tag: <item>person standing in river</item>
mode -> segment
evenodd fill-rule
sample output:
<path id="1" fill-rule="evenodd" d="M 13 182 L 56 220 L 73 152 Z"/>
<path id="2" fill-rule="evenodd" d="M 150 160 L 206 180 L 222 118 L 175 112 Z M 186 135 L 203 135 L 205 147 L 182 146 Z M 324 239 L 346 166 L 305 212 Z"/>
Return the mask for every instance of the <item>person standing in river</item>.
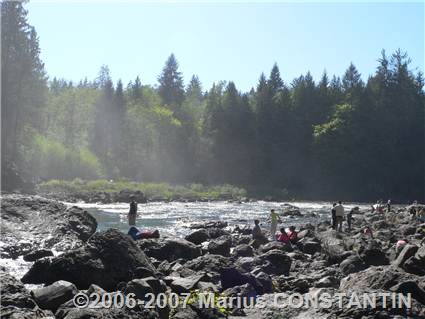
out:
<path id="1" fill-rule="evenodd" d="M 336 230 L 336 215 L 335 206 L 338 204 L 334 203 L 333 204 L 331 211 L 331 221 L 332 229 Z"/>
<path id="2" fill-rule="evenodd" d="M 335 206 L 336 226 L 338 231 L 341 232 L 342 232 L 342 225 L 344 218 L 345 211 L 341 201 L 340 202 L 339 200 L 338 205 Z"/>
<path id="3" fill-rule="evenodd" d="M 128 215 L 128 220 L 129 226 L 135 226 L 136 222 L 137 214 L 137 203 L 134 199 L 134 197 L 131 197 L 130 207 Z"/>
<path id="4" fill-rule="evenodd" d="M 271 209 L 270 216 L 270 220 L 271 224 L 270 233 L 272 240 L 276 240 L 276 231 L 278 223 L 278 222 L 282 222 L 281 221 L 278 214 L 276 213 L 274 209 Z"/>

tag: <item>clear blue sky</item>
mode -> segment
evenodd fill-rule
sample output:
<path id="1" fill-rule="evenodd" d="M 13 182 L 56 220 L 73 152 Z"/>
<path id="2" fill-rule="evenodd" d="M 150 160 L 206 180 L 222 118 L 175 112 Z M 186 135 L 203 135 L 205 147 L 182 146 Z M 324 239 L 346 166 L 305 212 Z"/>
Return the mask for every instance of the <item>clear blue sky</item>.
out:
<path id="1" fill-rule="evenodd" d="M 29 22 L 36 27 L 40 39 L 41 55 L 50 77 L 56 76 L 76 81 L 86 76 L 90 79 L 95 78 L 102 64 L 108 64 L 114 81 L 121 77 L 125 85 L 139 74 L 143 84 L 155 84 L 167 57 L 173 52 L 177 58 L 186 83 L 193 73 L 198 75 L 205 89 L 209 89 L 214 81 L 233 80 L 239 89 L 245 91 L 255 86 L 262 71 L 268 74 L 274 62 L 278 62 L 284 82 L 289 83 L 295 77 L 310 70 L 315 79 L 319 78 L 325 68 L 329 74 L 341 75 L 352 60 L 365 78 L 374 72 L 382 48 L 389 53 L 398 48 L 406 50 L 412 59 L 412 66 L 424 70 L 424 3 L 356 3 L 315 3 L 269 3 L 205 4 L 183 3 L 120 3 L 112 1 L 92 3 L 61 3 L 33 1 L 26 6 L 29 11 Z"/>

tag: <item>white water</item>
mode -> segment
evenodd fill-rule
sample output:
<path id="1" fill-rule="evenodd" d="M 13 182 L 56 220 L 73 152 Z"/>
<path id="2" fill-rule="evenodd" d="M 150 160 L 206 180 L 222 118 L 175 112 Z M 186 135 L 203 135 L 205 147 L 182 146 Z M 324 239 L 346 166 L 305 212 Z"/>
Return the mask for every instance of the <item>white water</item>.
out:
<path id="1" fill-rule="evenodd" d="M 220 220 L 228 222 L 229 226 L 237 225 L 253 225 L 254 219 L 259 219 L 263 226 L 267 226 L 266 220 L 269 214 L 270 209 L 274 208 L 277 212 L 282 211 L 286 208 L 285 203 L 259 201 L 250 203 L 237 203 L 220 201 L 218 202 L 195 202 L 191 203 L 175 202 L 166 203 L 162 202 L 154 202 L 146 204 L 138 204 L 138 210 L 137 227 L 143 230 L 149 230 L 158 229 L 162 235 L 183 237 L 190 232 L 189 228 L 190 224 L 208 221 L 215 221 Z M 77 205 L 85 209 L 93 215 L 98 220 L 98 232 L 112 227 L 117 228 L 124 232 L 128 231 L 127 216 L 129 207 L 129 203 L 97 204 L 78 203 Z M 329 219 L 331 203 L 325 202 L 291 202 L 290 205 L 296 206 L 304 216 L 300 217 L 282 217 L 283 222 L 282 226 L 287 227 L 294 225 L 296 226 L 308 223 L 314 224 L 325 219 Z M 346 205 L 347 210 L 357 205 L 362 209 L 368 209 L 369 205 L 350 204 L 352 205 Z M 317 217 L 312 217 L 310 213 L 314 213 Z M 76 204 L 66 203 L 70 205 Z"/>

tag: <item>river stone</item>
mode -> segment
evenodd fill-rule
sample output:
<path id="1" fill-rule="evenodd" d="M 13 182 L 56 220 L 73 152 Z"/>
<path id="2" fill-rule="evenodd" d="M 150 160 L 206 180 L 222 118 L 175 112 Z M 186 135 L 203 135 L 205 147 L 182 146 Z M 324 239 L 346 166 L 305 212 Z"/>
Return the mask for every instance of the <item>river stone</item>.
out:
<path id="1" fill-rule="evenodd" d="M 304 253 L 308 254 L 313 255 L 317 252 L 320 252 L 321 250 L 321 244 L 313 241 L 305 241 L 307 242 L 303 242 L 302 249 Z"/>
<path id="2" fill-rule="evenodd" d="M 31 262 L 33 262 L 39 259 L 46 257 L 54 256 L 52 251 L 47 249 L 40 249 L 31 252 L 23 256 L 24 261 Z"/>
<path id="3" fill-rule="evenodd" d="M 146 294 L 150 293 L 154 293 L 152 288 L 146 280 L 142 279 L 135 279 L 128 282 L 123 292 L 127 295 L 131 293 L 135 294 L 135 298 L 142 300 L 146 300 Z"/>
<path id="4" fill-rule="evenodd" d="M 418 275 L 423 276 L 425 275 L 425 246 L 421 246 L 417 251 L 414 256 L 411 257 L 405 261 L 403 267 L 407 272 Z"/>
<path id="5" fill-rule="evenodd" d="M 263 294 L 265 290 L 263 286 L 260 281 L 251 274 L 250 273 L 246 273 L 240 269 L 233 267 L 229 267 L 221 270 L 220 273 L 220 280 L 223 290 L 237 286 L 247 284 L 251 284 L 254 288 L 258 294 Z"/>
<path id="6" fill-rule="evenodd" d="M 208 231 L 205 229 L 200 229 L 190 234 L 185 237 L 186 240 L 195 244 L 196 245 L 198 245 L 206 241 L 210 238 Z"/>
<path id="7" fill-rule="evenodd" d="M 31 291 L 32 296 L 37 303 L 41 309 L 45 309 L 52 310 L 54 313 L 60 305 L 69 300 L 73 298 L 78 292 L 78 291 L 75 285 L 69 282 L 61 280 L 54 283 L 48 286 L 42 288 L 36 289 Z"/>
<path id="8" fill-rule="evenodd" d="M 37 284 L 41 283 L 50 284 L 59 280 L 65 280 L 73 283 L 80 289 L 86 289 L 92 284 L 96 284 L 109 291 L 114 289 L 119 282 L 131 280 L 137 268 L 141 267 L 145 267 L 155 273 L 155 269 L 147 257 L 130 237 L 122 233 L 116 229 L 111 229 L 96 234 L 82 247 L 65 253 L 52 259 L 41 259 L 35 262 L 31 269 L 26 273 L 22 279 L 23 283 L 30 283 Z"/>
<path id="9" fill-rule="evenodd" d="M 0 283 L 1 307 L 12 306 L 18 308 L 27 308 L 31 309 L 37 306 L 36 305 L 29 292 L 24 286 L 22 282 L 10 275 L 4 272 L 0 272 Z"/>
<path id="10" fill-rule="evenodd" d="M 236 246 L 231 254 L 237 257 L 249 257 L 253 256 L 254 252 L 252 247 L 246 244 L 243 244 Z"/>
<path id="11" fill-rule="evenodd" d="M 180 258 L 188 260 L 196 258 L 201 255 L 201 251 L 199 247 L 192 243 L 184 239 L 178 238 L 162 238 L 158 239 L 151 239 L 138 241 L 138 245 L 143 252 L 148 256 L 156 259 L 161 261 L 166 260 L 171 262 L 176 260 Z"/>
<path id="12" fill-rule="evenodd" d="M 418 247 L 414 245 L 408 244 L 406 244 L 401 251 L 394 263 L 395 266 L 402 267 L 405 261 L 414 255 L 418 251 Z"/>
<path id="13" fill-rule="evenodd" d="M 208 246 L 208 250 L 210 254 L 213 254 L 225 256 L 229 256 L 230 254 L 230 250 L 232 243 L 232 238 L 229 236 L 222 236 L 209 242 Z"/>
<path id="14" fill-rule="evenodd" d="M 341 270 L 344 275 L 348 275 L 349 274 L 358 272 L 367 268 L 367 265 L 356 255 L 352 255 L 341 262 L 340 267 Z"/>
<path id="15" fill-rule="evenodd" d="M 263 264 L 262 268 L 266 273 L 271 274 L 280 275 L 284 274 L 288 274 L 291 267 L 291 258 L 284 253 L 280 250 L 273 249 L 263 254 L 258 257 Z"/>
<path id="16" fill-rule="evenodd" d="M 178 277 L 172 278 L 172 280 L 169 286 L 171 287 L 172 291 L 173 291 L 179 294 L 183 293 L 187 293 L 195 289 L 198 283 L 198 282 L 208 280 L 208 278 L 203 274 L 199 274 L 201 275 L 196 275 L 184 278 L 180 278 Z"/>

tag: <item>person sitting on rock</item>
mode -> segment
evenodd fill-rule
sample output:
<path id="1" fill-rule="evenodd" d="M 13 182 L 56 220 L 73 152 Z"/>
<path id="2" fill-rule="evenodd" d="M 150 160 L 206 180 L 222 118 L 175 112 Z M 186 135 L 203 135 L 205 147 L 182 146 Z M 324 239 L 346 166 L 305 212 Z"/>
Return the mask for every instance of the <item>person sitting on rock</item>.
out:
<path id="1" fill-rule="evenodd" d="M 132 201 L 130 203 L 130 207 L 128 215 L 128 220 L 129 226 L 135 226 L 136 222 L 137 214 L 137 203 L 134 199 L 134 196 L 131 197 Z"/>
<path id="2" fill-rule="evenodd" d="M 252 238 L 255 239 L 260 239 L 260 240 L 264 239 L 265 236 L 263 234 L 261 229 L 259 225 L 259 220 L 254 220 L 254 224 L 255 224 L 252 230 Z"/>
<path id="3" fill-rule="evenodd" d="M 295 226 L 291 226 L 290 225 L 289 230 L 288 236 L 291 243 L 294 244 L 298 241 L 298 234 L 295 228 Z"/>
<path id="4" fill-rule="evenodd" d="M 285 244 L 291 244 L 290 238 L 289 237 L 285 230 L 285 228 L 281 228 L 280 230 L 280 234 L 277 237 L 277 241 L 280 242 L 284 243 Z"/>
<path id="5" fill-rule="evenodd" d="M 155 230 L 152 232 L 147 231 L 143 232 L 139 231 L 139 229 L 134 226 L 131 226 L 128 232 L 128 236 L 129 235 L 134 239 L 132 240 L 146 239 L 155 238 L 159 238 L 160 236 L 159 231 L 157 230 Z"/>

